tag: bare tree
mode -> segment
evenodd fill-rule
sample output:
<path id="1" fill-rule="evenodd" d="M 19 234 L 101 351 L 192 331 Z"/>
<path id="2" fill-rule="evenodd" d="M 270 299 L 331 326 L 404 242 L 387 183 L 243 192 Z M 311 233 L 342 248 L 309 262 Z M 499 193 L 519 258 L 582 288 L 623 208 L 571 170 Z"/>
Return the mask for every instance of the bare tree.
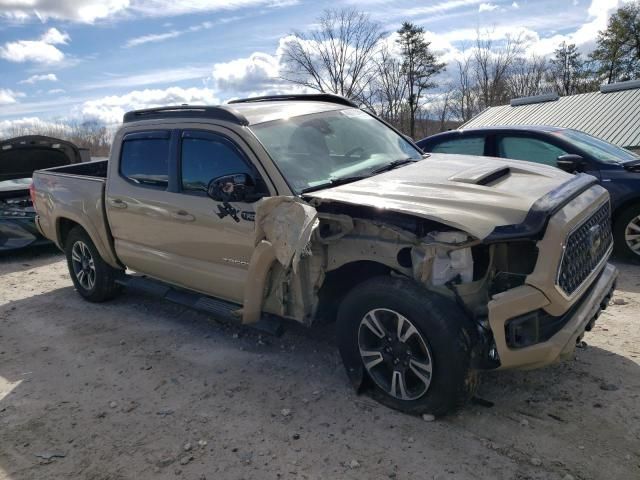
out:
<path id="1" fill-rule="evenodd" d="M 518 57 L 514 59 L 507 80 L 508 93 L 511 98 L 517 98 L 538 95 L 550 90 L 550 86 L 546 83 L 545 79 L 548 71 L 548 66 L 546 58 L 534 54 L 529 57 Z"/>
<path id="2" fill-rule="evenodd" d="M 334 93 L 357 100 L 368 86 L 374 67 L 373 60 L 383 33 L 379 24 L 370 20 L 368 15 L 351 9 L 327 10 L 318 20 L 319 27 L 309 33 L 295 32 L 295 38 L 285 45 L 283 53 L 285 68 L 283 75 L 285 80 L 322 92 Z"/>
<path id="3" fill-rule="evenodd" d="M 364 102 L 367 107 L 385 120 L 397 127 L 402 129 L 406 104 L 407 82 L 402 60 L 394 54 L 387 46 L 383 45 L 376 56 L 374 74 L 371 79 L 369 86 L 365 91 L 366 95 Z"/>
<path id="4" fill-rule="evenodd" d="M 457 84 L 452 94 L 451 105 L 453 115 L 460 120 L 464 122 L 469 120 L 480 111 L 478 97 L 478 89 L 475 82 L 475 76 L 473 72 L 473 58 L 463 52 L 463 59 L 456 60 L 457 68 Z"/>
<path id="5" fill-rule="evenodd" d="M 480 107 L 484 108 L 502 104 L 509 100 L 508 95 L 507 82 L 510 69 L 514 62 L 522 53 L 523 40 L 520 36 L 515 37 L 509 36 L 499 45 L 495 45 L 490 32 L 478 32 L 474 52 L 474 73 L 480 97 Z"/>

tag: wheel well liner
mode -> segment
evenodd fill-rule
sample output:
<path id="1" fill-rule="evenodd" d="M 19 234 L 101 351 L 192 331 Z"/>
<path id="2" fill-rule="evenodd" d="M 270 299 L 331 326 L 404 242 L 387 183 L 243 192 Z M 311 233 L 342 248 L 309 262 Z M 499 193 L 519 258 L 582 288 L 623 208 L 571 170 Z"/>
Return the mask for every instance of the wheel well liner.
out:
<path id="1" fill-rule="evenodd" d="M 338 308 L 340 303 L 349 291 L 359 284 L 375 276 L 384 275 L 389 275 L 393 270 L 388 266 L 377 262 L 364 260 L 347 263 L 336 269 L 326 273 L 326 276 L 318 293 L 318 306 L 316 318 L 324 322 L 332 322 L 335 320 Z"/>
<path id="2" fill-rule="evenodd" d="M 57 219 L 57 227 L 56 227 L 58 242 L 60 248 L 64 249 L 65 245 L 66 239 L 69 233 L 75 226 L 79 226 L 83 228 L 79 223 L 73 220 L 63 217 Z"/>

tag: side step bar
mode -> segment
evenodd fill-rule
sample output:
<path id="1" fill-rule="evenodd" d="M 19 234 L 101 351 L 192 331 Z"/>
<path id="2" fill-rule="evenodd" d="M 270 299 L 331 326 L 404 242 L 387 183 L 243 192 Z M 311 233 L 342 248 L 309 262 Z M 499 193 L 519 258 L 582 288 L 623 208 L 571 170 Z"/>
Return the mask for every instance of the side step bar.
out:
<path id="1" fill-rule="evenodd" d="M 185 290 L 179 289 L 144 276 L 130 275 L 125 275 L 115 281 L 128 289 L 135 290 L 167 300 L 177 304 L 209 314 L 219 320 L 237 325 L 242 325 L 240 316 L 234 313 L 242 308 L 241 305 Z M 276 336 L 281 336 L 284 330 L 281 318 L 264 313 L 259 321 L 245 326 Z"/>

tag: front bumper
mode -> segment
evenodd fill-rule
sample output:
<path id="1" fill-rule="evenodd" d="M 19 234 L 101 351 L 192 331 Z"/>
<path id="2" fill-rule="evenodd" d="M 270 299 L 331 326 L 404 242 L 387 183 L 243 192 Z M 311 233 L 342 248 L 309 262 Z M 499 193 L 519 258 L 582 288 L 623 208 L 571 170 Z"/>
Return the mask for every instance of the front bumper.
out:
<path id="1" fill-rule="evenodd" d="M 7 251 L 42 244 L 51 243 L 47 239 L 42 236 L 38 230 L 35 223 L 35 217 L 7 218 L 0 218 L 0 251 Z"/>
<path id="2" fill-rule="evenodd" d="M 607 263 L 592 283 L 590 288 L 577 300 L 563 327 L 547 340 L 533 345 L 515 349 L 508 346 L 506 328 L 507 322 L 514 318 L 549 306 L 551 302 L 540 290 L 529 285 L 524 285 L 494 296 L 489 305 L 489 321 L 494 337 L 496 348 L 500 361 L 500 368 L 522 368 L 527 369 L 541 367 L 572 354 L 577 341 L 592 324 L 607 303 L 614 289 L 618 273 L 614 266 Z"/>

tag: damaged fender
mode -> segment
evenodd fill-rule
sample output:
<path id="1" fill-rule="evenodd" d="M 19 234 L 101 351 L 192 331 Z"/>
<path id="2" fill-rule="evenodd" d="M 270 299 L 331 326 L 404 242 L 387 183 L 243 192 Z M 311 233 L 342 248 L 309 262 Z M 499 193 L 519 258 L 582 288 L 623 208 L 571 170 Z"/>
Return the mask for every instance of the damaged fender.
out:
<path id="1" fill-rule="evenodd" d="M 256 247 L 249 263 L 248 280 L 245 288 L 242 315 L 243 324 L 255 323 L 259 320 L 262 312 L 264 300 L 264 294 L 270 272 L 276 260 L 286 269 L 291 268 L 296 274 L 302 254 L 306 251 L 312 235 L 319 223 L 316 210 L 296 197 L 288 197 L 281 196 L 265 198 L 259 201 L 256 206 L 255 225 L 255 243 Z"/>

